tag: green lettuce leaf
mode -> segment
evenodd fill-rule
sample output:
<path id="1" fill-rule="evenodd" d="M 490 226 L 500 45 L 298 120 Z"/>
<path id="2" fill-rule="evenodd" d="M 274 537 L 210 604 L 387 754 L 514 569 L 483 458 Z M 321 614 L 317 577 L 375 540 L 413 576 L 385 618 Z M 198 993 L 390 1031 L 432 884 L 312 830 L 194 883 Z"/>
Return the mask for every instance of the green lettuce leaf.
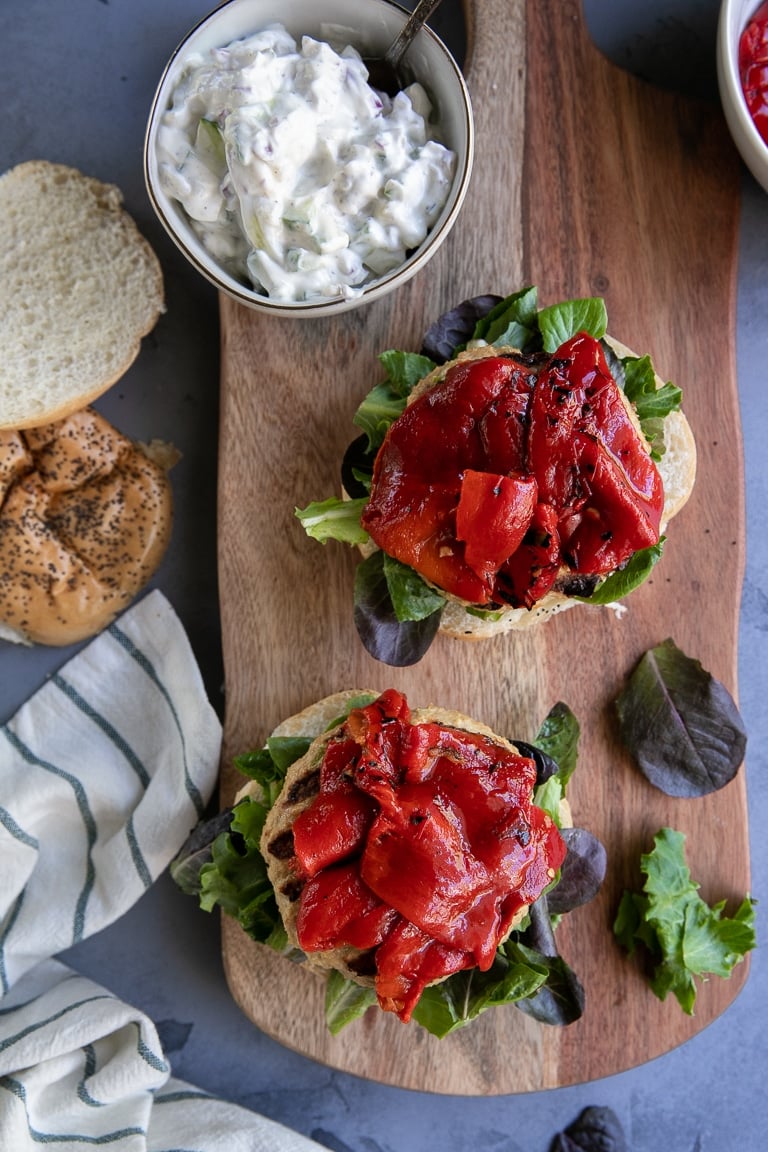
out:
<path id="1" fill-rule="evenodd" d="M 367 542 L 369 536 L 360 523 L 361 514 L 368 501 L 367 497 L 348 500 L 337 497 L 331 497 L 321 502 L 312 502 L 303 509 L 295 508 L 295 514 L 309 536 L 323 543 L 330 539 L 356 545 Z"/>
<path id="2" fill-rule="evenodd" d="M 635 407 L 641 421 L 651 418 L 663 418 L 671 412 L 680 409 L 682 398 L 682 390 L 670 382 L 665 383 L 661 388 L 657 387 L 655 371 L 650 356 L 646 355 L 642 357 L 632 357 L 622 358 L 625 376 L 624 391 Z"/>
<path id="3" fill-rule="evenodd" d="M 476 968 L 454 974 L 447 980 L 424 989 L 413 1012 L 413 1018 L 430 1033 L 441 1038 L 467 1025 L 489 1008 L 515 1003 L 533 996 L 547 980 L 549 966 L 534 953 L 511 941 L 498 948 L 492 967 L 485 973 Z"/>
<path id="4" fill-rule="evenodd" d="M 376 695 L 369 693 L 359 693 L 349 698 L 342 713 L 333 718 L 327 725 L 325 731 L 329 731 L 345 721 L 351 712 L 356 709 L 365 707 L 371 703 L 376 699 Z"/>
<path id="5" fill-rule="evenodd" d="M 501 619 L 504 614 L 504 609 L 486 609 L 478 606 L 468 605 L 464 607 L 467 614 L 482 620 L 492 622 L 496 622 Z"/>
<path id="6" fill-rule="evenodd" d="M 642 894 L 624 891 L 612 929 L 618 941 L 631 954 L 639 943 L 649 951 L 655 966 L 650 984 L 653 992 L 662 1002 L 671 992 L 687 1015 L 693 1015 L 697 990 L 695 978 L 713 975 L 728 978 L 733 969 L 756 944 L 754 903 L 747 895 L 731 919 L 723 915 L 725 901 L 710 906 L 700 896 L 686 863 L 684 850 L 685 834 L 670 828 L 662 828 L 654 838 L 654 850 L 641 856 L 641 869 L 646 876 Z"/>
<path id="7" fill-rule="evenodd" d="M 211 911 L 218 906 L 225 913 L 237 920 L 250 937 L 281 952 L 289 951 L 288 941 L 259 845 L 266 817 L 282 788 L 288 768 L 305 753 L 311 741 L 305 738 L 270 736 L 265 747 L 238 756 L 233 760 L 239 771 L 259 783 L 262 797 L 247 796 L 232 808 L 200 826 L 195 830 L 170 867 L 172 878 L 188 894 L 197 895 L 202 910 Z"/>
<path id="8" fill-rule="evenodd" d="M 537 300 L 537 288 L 530 286 L 504 298 L 476 323 L 472 340 L 483 340 L 487 343 L 497 346 L 508 346 L 522 350 L 529 349 L 532 343 L 538 343 Z"/>
<path id="9" fill-rule="evenodd" d="M 234 758 L 234 765 L 241 773 L 256 781 L 261 788 L 265 804 L 270 808 L 274 803 L 282 788 L 288 767 L 303 755 L 312 741 L 304 737 L 269 737 L 266 747 L 244 753 Z"/>
<path id="10" fill-rule="evenodd" d="M 237 920 L 250 937 L 280 951 L 286 950 L 288 944 L 272 886 L 268 878 L 266 864 L 259 850 L 259 842 L 268 810 L 266 806 L 252 797 L 246 797 L 235 806 L 230 830 L 219 835 L 213 843 L 210 862 L 201 867 L 199 901 L 202 910 L 212 911 L 217 905 L 227 914 Z"/>
<path id="11" fill-rule="evenodd" d="M 613 603 L 622 599 L 646 580 L 661 557 L 666 537 L 662 536 L 657 543 L 634 553 L 623 567 L 609 574 L 607 578 L 597 586 L 589 597 L 574 597 L 586 603 L 596 605 L 604 605 Z"/>
<path id="12" fill-rule="evenodd" d="M 540 310 L 538 314 L 538 325 L 541 333 L 544 350 L 552 354 L 566 341 L 580 331 L 584 331 L 596 339 L 602 339 L 607 329 L 607 314 L 603 298 L 585 298 L 556 304 Z"/>
<path id="13" fill-rule="evenodd" d="M 405 410 L 406 400 L 396 392 L 386 383 L 382 382 L 376 385 L 365 397 L 354 414 L 353 423 L 362 429 L 368 438 L 367 448 L 369 452 L 375 453 L 383 442 L 389 427 Z"/>
<path id="14" fill-rule="evenodd" d="M 443 608 L 446 602 L 446 598 L 433 588 L 412 568 L 391 557 L 387 553 L 382 553 L 383 572 L 385 577 L 394 611 L 399 622 L 422 620 Z"/>
<path id="15" fill-rule="evenodd" d="M 390 349 L 380 354 L 378 358 L 387 372 L 387 383 L 391 390 L 400 397 L 407 399 L 416 384 L 433 370 L 437 366 L 431 359 L 421 354 L 394 349 Z"/>
<path id="16" fill-rule="evenodd" d="M 580 726 L 575 716 L 565 703 L 557 702 L 550 710 L 533 741 L 534 745 L 556 762 L 558 770 L 536 788 L 533 799 L 534 804 L 548 812 L 559 828 L 561 822 L 560 803 L 566 794 L 566 788 L 577 763 Z"/>
<path id="17" fill-rule="evenodd" d="M 328 1029 L 333 1035 L 337 1035 L 346 1025 L 363 1015 L 368 1009 L 377 1003 L 376 989 L 362 986 L 344 976 L 336 970 L 330 970 L 327 977 L 325 1000 L 325 1018 Z"/>
<path id="18" fill-rule="evenodd" d="M 400 416 L 406 407 L 407 399 L 414 386 L 436 366 L 432 360 L 419 354 L 397 350 L 388 350 L 378 356 L 387 373 L 385 380 L 374 386 L 359 406 L 353 418 L 353 423 L 362 429 L 368 438 L 367 452 L 376 452 L 382 443 L 390 424 Z"/>
<path id="19" fill-rule="evenodd" d="M 650 357 L 646 356 L 639 358 L 622 358 L 624 373 L 624 390 L 627 397 L 635 407 L 643 432 L 651 447 L 651 455 L 654 460 L 659 461 L 665 452 L 664 437 L 664 418 L 681 407 L 682 390 L 670 382 L 665 383 L 661 388 L 657 388 L 655 372 Z"/>

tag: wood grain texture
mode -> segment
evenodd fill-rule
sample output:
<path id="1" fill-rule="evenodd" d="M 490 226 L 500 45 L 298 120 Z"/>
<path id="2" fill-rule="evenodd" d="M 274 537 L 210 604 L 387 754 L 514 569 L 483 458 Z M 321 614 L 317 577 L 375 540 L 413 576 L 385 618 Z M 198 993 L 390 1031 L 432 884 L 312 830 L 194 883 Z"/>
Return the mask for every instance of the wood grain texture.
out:
<path id="1" fill-rule="evenodd" d="M 639 856 L 663 824 L 686 832 L 689 864 L 706 900 L 740 898 L 750 888 L 744 774 L 715 796 L 693 801 L 670 800 L 645 782 L 618 744 L 612 702 L 641 652 L 669 636 L 736 692 L 736 644 L 744 554 L 743 475 L 734 350 L 738 164 L 718 110 L 653 89 L 609 65 L 588 39 L 577 0 L 476 0 L 468 6 L 468 77 L 476 118 L 477 162 L 461 220 L 429 266 L 395 295 L 334 321 L 290 322 L 264 318 L 222 297 L 222 405 L 219 498 L 220 586 L 227 699 L 221 799 L 227 805 L 237 787 L 230 756 L 258 744 L 283 717 L 341 687 L 395 685 L 415 704 L 434 702 L 463 710 L 513 738 L 530 738 L 553 702 L 566 700 L 582 724 L 580 764 L 570 793 L 578 821 L 601 837 L 609 852 L 609 873 L 599 899 L 569 917 L 557 933 L 561 951 L 585 984 L 588 1005 L 583 1019 L 565 1030 L 539 1026 L 512 1007 L 491 1013 L 443 1042 L 374 1011 L 333 1039 L 324 1029 L 322 981 L 249 941 L 233 922 L 223 919 L 223 958 L 232 994 L 259 1028 L 308 1056 L 365 1077 L 420 1090 L 460 1094 L 513 1093 L 586 1081 L 639 1064 L 685 1041 L 726 1009 L 748 976 L 745 962 L 730 979 L 702 984 L 693 1018 L 653 997 L 638 966 L 620 953 L 609 928 L 623 887 L 640 885 Z M 354 431 L 350 416 L 378 375 L 376 353 L 389 347 L 419 348 L 422 331 L 439 312 L 469 295 L 512 290 L 536 282 L 542 304 L 578 295 L 604 295 L 612 333 L 640 352 L 650 351 L 661 374 L 680 384 L 700 452 L 695 495 L 670 529 L 667 550 L 652 580 L 632 596 L 626 616 L 575 608 L 533 631 L 474 644 L 439 638 L 420 665 L 399 671 L 375 664 L 361 648 L 352 621 L 353 550 L 309 541 L 293 517 L 293 508 L 338 490 L 338 462 Z"/>

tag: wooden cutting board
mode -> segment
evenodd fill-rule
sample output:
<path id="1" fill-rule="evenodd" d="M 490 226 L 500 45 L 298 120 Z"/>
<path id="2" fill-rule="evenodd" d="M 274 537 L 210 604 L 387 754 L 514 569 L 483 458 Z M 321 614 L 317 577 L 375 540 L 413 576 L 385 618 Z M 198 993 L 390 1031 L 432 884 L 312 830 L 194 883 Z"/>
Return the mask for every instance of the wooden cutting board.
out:
<path id="1" fill-rule="evenodd" d="M 258 1027 L 293 1049 L 332 1066 L 394 1085 L 436 1092 L 477 1095 L 530 1091 L 602 1077 L 650 1059 L 690 1038 L 726 1008 L 747 978 L 748 963 L 700 987 L 694 1018 L 685 1017 L 674 1000 L 656 1001 L 638 967 L 615 945 L 610 927 L 622 888 L 640 885 L 639 856 L 663 824 L 686 832 L 688 862 L 706 900 L 738 900 L 750 889 L 744 773 L 718 794 L 698 800 L 670 800 L 647 784 L 618 745 L 611 701 L 644 650 L 668 637 L 736 692 L 737 622 L 745 553 L 742 454 L 735 371 L 734 322 L 739 166 L 718 110 L 652 88 L 609 65 L 589 41 L 577 0 L 475 0 L 467 7 L 469 46 L 467 74 L 476 116 L 477 156 L 472 185 L 459 224 L 431 264 L 397 294 L 335 320 L 276 321 L 222 298 L 222 388 L 219 509 L 220 589 L 226 681 L 225 748 L 221 800 L 230 803 L 237 784 L 230 756 L 259 744 L 282 718 L 340 687 L 396 685 L 415 703 L 434 702 L 463 710 L 513 737 L 529 739 L 556 700 L 568 702 L 582 725 L 580 764 L 570 790 L 577 821 L 597 834 L 608 848 L 609 870 L 602 893 L 592 905 L 571 914 L 558 931 L 559 949 L 586 985 L 584 1018 L 565 1030 L 538 1025 L 510 1006 L 441 1041 L 374 1011 L 333 1039 L 323 1027 L 323 982 L 250 941 L 224 917 L 222 950 L 232 995 Z M 632 596 L 626 617 L 577 608 L 530 632 L 476 644 L 439 638 L 420 665 L 401 671 L 378 665 L 361 648 L 352 621 L 353 550 L 334 542 L 324 548 L 307 538 L 293 516 L 294 507 L 337 491 L 340 455 L 356 431 L 350 421 L 359 400 L 380 377 L 375 355 L 392 346 L 418 350 L 423 330 L 440 311 L 473 294 L 514 290 L 526 283 L 538 284 L 541 304 L 593 293 L 606 298 L 610 330 L 684 388 L 684 405 L 698 439 L 699 473 L 694 497 L 671 527 L 665 555 L 652 580 Z"/>

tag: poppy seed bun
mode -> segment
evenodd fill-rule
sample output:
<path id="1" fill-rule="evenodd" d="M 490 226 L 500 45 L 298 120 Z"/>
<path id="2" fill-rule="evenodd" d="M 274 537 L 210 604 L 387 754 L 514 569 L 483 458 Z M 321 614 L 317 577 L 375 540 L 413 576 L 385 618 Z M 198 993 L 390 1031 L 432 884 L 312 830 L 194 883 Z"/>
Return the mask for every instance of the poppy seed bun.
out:
<path id="1" fill-rule="evenodd" d="M 467 613 L 465 602 L 439 589 L 447 601 L 442 613 L 439 631 L 452 637 L 470 640 L 486 639 L 510 631 L 531 627 L 582 602 L 555 588 L 542 597 L 532 608 L 513 607 L 493 612 L 486 617 Z M 692 431 L 685 415 L 680 410 L 669 414 L 663 422 L 665 451 L 657 465 L 663 483 L 664 503 L 661 526 L 662 533 L 670 519 L 682 509 L 693 489 L 696 471 L 696 447 Z M 478 345 L 461 352 L 455 359 L 437 367 L 415 386 L 408 399 L 409 405 L 441 382 L 453 364 L 507 354 L 517 354 L 517 350 L 489 345 Z M 635 353 L 611 337 L 605 339 L 619 358 L 636 357 Z M 642 431 L 634 408 L 620 389 L 620 394 L 630 418 L 642 437 Z M 367 556 L 376 548 L 370 541 L 360 549 Z M 663 381 L 656 375 L 656 387 L 663 387 Z M 563 578 L 571 574 L 568 569 L 563 568 Z"/>
<path id="2" fill-rule="evenodd" d="M 50 422 L 86 406 L 124 374 L 139 352 L 141 339 L 152 329 L 164 307 L 162 275 L 158 259 L 123 207 L 121 190 L 62 165 L 32 160 L 17 166 L 0 177 L 0 278 L 2 301 L 0 312 L 0 344 L 4 350 L 0 370 L 0 428 L 16 430 Z"/>
<path id="3" fill-rule="evenodd" d="M 44 427 L 0 433 L 0 638 L 57 646 L 76 643 L 101 631 L 126 607 L 155 571 L 167 547 L 172 523 L 171 487 L 165 470 L 167 447 L 154 460 L 155 451 L 134 444 L 92 409 L 85 409 Z"/>
<path id="4" fill-rule="evenodd" d="M 312 737 L 313 742 L 307 752 L 289 768 L 282 790 L 266 819 L 260 846 L 275 893 L 280 914 L 290 942 L 298 949 L 296 926 L 301 885 L 291 868 L 293 824 L 299 814 L 312 804 L 319 787 L 319 770 L 327 743 L 339 726 L 333 722 L 345 714 L 354 699 L 367 694 L 373 700 L 379 692 L 360 689 L 338 692 L 317 702 L 281 724 L 272 735 Z M 515 746 L 483 724 L 458 712 L 434 706 L 411 710 L 411 724 L 435 722 L 443 726 L 473 732 L 486 737 L 508 751 L 517 752 Z M 304 962 L 307 967 L 324 971 L 334 969 L 360 984 L 372 987 L 375 982 L 370 974 L 357 968 L 356 963 L 363 954 L 360 950 L 346 946 L 327 951 L 307 954 Z M 236 794 L 235 803 L 250 795 L 260 798 L 260 786 L 251 780 Z M 561 813 L 564 823 L 570 823 L 570 811 L 565 805 Z M 516 914 L 513 926 L 526 914 L 524 907 Z"/>

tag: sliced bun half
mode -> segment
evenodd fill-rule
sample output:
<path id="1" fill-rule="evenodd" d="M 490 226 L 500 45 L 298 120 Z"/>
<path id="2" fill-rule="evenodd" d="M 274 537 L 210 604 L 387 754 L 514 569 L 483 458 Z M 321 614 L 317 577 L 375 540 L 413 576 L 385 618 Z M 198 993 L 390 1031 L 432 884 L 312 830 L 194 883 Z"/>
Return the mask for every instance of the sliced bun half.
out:
<path id="1" fill-rule="evenodd" d="M 120 189 L 86 176 L 73 168 L 44 161 L 29 161 L 10 170 L 0 177 L 0 341 L 3 351 L 0 373 L 0 429 L 20 429 L 48 423 L 86 406 L 124 374 L 139 352 L 141 339 L 152 329 L 164 307 L 163 282 L 159 261 L 123 206 Z"/>

